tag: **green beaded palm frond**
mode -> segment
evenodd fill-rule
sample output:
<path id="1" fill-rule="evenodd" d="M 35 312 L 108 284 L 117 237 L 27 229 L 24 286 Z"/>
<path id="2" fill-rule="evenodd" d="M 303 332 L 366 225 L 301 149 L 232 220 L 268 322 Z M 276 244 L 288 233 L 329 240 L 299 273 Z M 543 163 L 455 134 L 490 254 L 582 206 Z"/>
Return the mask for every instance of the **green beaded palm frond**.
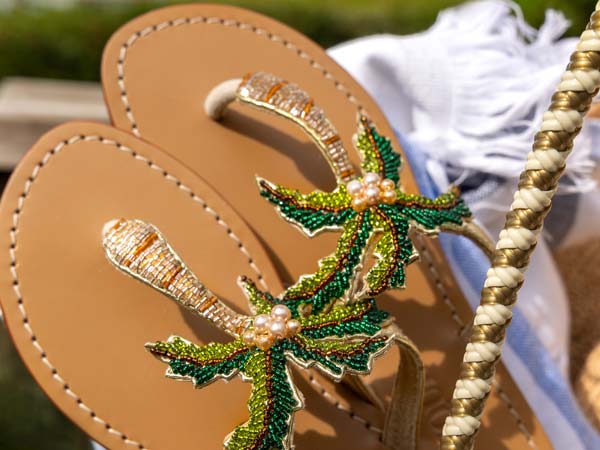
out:
<path id="1" fill-rule="evenodd" d="M 391 140 L 379 134 L 375 128 L 364 115 L 359 118 L 359 129 L 355 141 L 355 145 L 361 156 L 361 167 L 364 174 L 369 172 L 379 174 L 384 178 L 391 179 L 397 186 L 400 182 L 400 172 L 402 165 L 401 155 L 394 151 Z"/>
<path id="2" fill-rule="evenodd" d="M 226 438 L 224 447 L 231 450 L 265 449 L 288 449 L 290 445 L 293 414 L 303 406 L 300 396 L 292 382 L 285 354 L 275 347 L 265 351 L 247 347 L 240 339 L 229 344 L 212 343 L 201 347 L 173 335 L 168 341 L 146 344 L 149 351 L 169 365 L 166 373 L 168 377 L 192 381 L 196 387 L 200 388 L 220 378 L 229 379 L 238 374 L 245 380 L 252 383 L 251 397 L 248 402 L 250 417 L 246 423 L 238 427 Z"/>
<path id="3" fill-rule="evenodd" d="M 277 206 L 283 218 L 295 225 L 302 231 L 311 237 L 325 230 L 334 230 L 342 228 L 347 221 L 355 218 L 357 214 L 351 207 L 351 198 L 346 189 L 345 185 L 341 185 L 331 193 L 317 191 L 304 195 L 298 191 L 278 186 L 258 177 L 257 180 L 261 195 Z"/>
<path id="4" fill-rule="evenodd" d="M 374 358 L 389 348 L 393 340 L 393 334 L 388 326 L 390 322 L 388 314 L 377 309 L 372 300 L 349 305 L 341 305 L 325 313 L 302 317 L 294 313 L 301 325 L 300 331 L 292 336 L 279 340 L 267 350 L 246 344 L 241 338 L 225 344 L 215 343 L 199 346 L 174 335 L 165 342 L 150 343 L 145 346 L 155 356 L 169 365 L 166 376 L 192 381 L 196 387 L 203 387 L 219 379 L 230 379 L 236 375 L 252 383 L 251 395 L 248 402 L 249 420 L 235 429 L 226 439 L 224 445 L 227 450 L 266 450 L 291 448 L 294 413 L 303 406 L 302 398 L 292 379 L 289 368 L 290 361 L 304 368 L 315 367 L 336 380 L 340 380 L 345 373 L 365 374 L 369 372 Z M 282 301 L 261 291 L 248 279 L 242 278 L 241 283 L 253 311 L 258 314 L 265 314 Z"/>
<path id="5" fill-rule="evenodd" d="M 229 342 L 198 345 L 174 335 L 166 340 L 146 344 L 147 351 L 168 365 L 166 376 L 189 381 L 200 389 L 220 379 L 229 380 L 237 376 L 253 385 L 248 403 L 249 418 L 225 438 L 224 447 L 229 450 L 287 450 L 292 448 L 294 415 L 303 405 L 302 397 L 291 376 L 290 367 L 293 363 L 302 368 L 314 367 L 337 382 L 347 373 L 369 374 L 375 357 L 387 350 L 401 336 L 386 312 L 379 311 L 373 299 L 348 305 L 335 299 L 336 290 L 324 291 L 323 304 L 335 306 L 318 313 L 309 314 L 294 307 L 295 303 L 259 290 L 253 282 L 243 276 L 239 281 L 252 312 L 251 316 L 234 312 L 200 281 L 175 252 L 157 228 L 142 221 L 122 219 L 105 224 L 103 243 L 108 260 L 121 271 L 141 281 L 229 334 L 233 339 Z"/>
<path id="6" fill-rule="evenodd" d="M 310 305 L 312 311 L 319 312 L 329 307 L 332 299 L 347 298 L 360 270 L 366 248 L 373 232 L 373 225 L 368 214 L 357 214 L 350 210 L 353 214 L 344 224 L 340 238 L 333 254 L 322 259 L 318 263 L 318 270 L 314 274 L 302 277 L 293 285 L 287 289 L 282 297 L 282 301 L 294 312 L 305 305 Z"/>
<path id="7" fill-rule="evenodd" d="M 330 305 L 326 299 L 341 298 L 347 301 L 372 297 L 388 289 L 403 288 L 405 283 L 405 268 L 418 256 L 408 235 L 411 228 L 430 234 L 438 233 L 441 227 L 449 225 L 462 225 L 472 216 L 456 189 L 432 199 L 417 195 L 404 193 L 399 185 L 400 155 L 394 151 L 390 140 L 379 134 L 375 128 L 366 118 L 362 117 L 359 124 L 359 131 L 355 141 L 362 158 L 363 177 L 375 174 L 391 187 L 388 197 L 358 208 L 348 190 L 350 185 L 339 185 L 332 193 L 317 191 L 307 194 L 275 184 L 259 178 L 258 183 L 261 195 L 274 205 L 282 217 L 299 227 L 306 235 L 311 236 L 326 230 L 340 230 L 341 235 L 334 253 L 322 259 L 315 273 L 303 277 L 294 285 L 287 289 L 281 299 L 292 308 L 310 306 L 313 312 L 325 311 Z M 359 275 L 367 249 L 372 245 L 377 262 L 362 278 L 363 285 L 357 293 L 356 288 L 360 283 Z"/>

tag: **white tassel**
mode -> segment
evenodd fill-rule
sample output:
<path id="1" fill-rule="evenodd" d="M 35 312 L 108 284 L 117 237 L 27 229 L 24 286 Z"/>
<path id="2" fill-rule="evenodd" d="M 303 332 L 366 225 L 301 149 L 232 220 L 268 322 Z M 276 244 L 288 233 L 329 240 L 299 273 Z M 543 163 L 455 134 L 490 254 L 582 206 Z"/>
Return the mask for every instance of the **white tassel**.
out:
<path id="1" fill-rule="evenodd" d="M 344 44 L 331 50 L 331 54 L 366 86 L 380 103 L 392 123 L 428 156 L 428 171 L 440 189 L 444 189 L 463 174 L 481 172 L 514 179 L 519 174 L 553 92 L 559 82 L 564 66 L 576 44 L 576 39 L 560 39 L 570 24 L 562 13 L 552 10 L 546 12 L 545 22 L 538 31 L 527 24 L 518 5 L 507 1 L 489 0 L 467 4 L 441 12 L 435 24 L 424 33 L 407 37 L 375 36 Z M 571 180 L 570 192 L 590 190 L 594 185 L 591 175 L 594 167 L 590 137 L 585 129 L 571 157 L 566 176 Z"/>

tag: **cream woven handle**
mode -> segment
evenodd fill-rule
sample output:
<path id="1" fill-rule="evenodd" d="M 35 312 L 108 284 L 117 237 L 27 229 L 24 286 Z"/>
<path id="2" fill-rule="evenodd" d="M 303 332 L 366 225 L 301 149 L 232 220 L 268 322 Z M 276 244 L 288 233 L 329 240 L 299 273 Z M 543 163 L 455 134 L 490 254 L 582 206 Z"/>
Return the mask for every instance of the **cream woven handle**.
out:
<path id="1" fill-rule="evenodd" d="M 445 450 L 469 450 L 473 448 L 475 437 L 480 425 L 480 419 L 493 382 L 496 364 L 499 360 L 506 329 L 512 317 L 512 310 L 517 298 L 517 293 L 523 282 L 529 259 L 534 249 L 546 215 L 550 210 L 552 198 L 556 191 L 558 181 L 565 168 L 565 161 L 572 148 L 573 140 L 580 130 L 586 113 L 600 86 L 600 3 L 599 1 L 587 27 L 553 96 L 549 110 L 544 115 L 540 130 L 537 134 L 516 192 L 493 256 L 492 266 L 488 271 L 482 294 L 481 305 L 477 308 L 470 340 L 466 348 L 460 374 L 453 395 L 451 413 L 446 419 L 440 447 Z"/>

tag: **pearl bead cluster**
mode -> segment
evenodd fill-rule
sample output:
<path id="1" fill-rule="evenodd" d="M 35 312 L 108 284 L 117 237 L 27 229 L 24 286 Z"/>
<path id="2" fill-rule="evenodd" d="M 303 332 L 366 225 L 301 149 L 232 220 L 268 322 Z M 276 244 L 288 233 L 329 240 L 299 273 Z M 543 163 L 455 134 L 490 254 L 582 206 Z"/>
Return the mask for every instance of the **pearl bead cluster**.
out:
<path id="1" fill-rule="evenodd" d="M 253 321 L 252 328 L 246 331 L 243 335 L 243 339 L 246 344 L 251 346 L 255 346 L 263 350 L 267 350 L 277 341 L 297 334 L 300 330 L 301 326 L 299 321 L 291 318 L 291 312 L 289 308 L 284 305 L 275 305 L 272 309 L 269 315 L 265 314 L 261 314 L 256 316 Z"/>
<path id="2" fill-rule="evenodd" d="M 372 206 L 382 202 L 390 204 L 394 202 L 397 198 L 396 187 L 394 181 L 389 179 L 381 179 L 380 174 L 369 172 L 364 175 L 362 181 L 357 179 L 350 181 L 346 186 L 348 192 L 352 198 L 352 205 L 353 209 L 359 212 L 367 208 L 368 206 Z"/>

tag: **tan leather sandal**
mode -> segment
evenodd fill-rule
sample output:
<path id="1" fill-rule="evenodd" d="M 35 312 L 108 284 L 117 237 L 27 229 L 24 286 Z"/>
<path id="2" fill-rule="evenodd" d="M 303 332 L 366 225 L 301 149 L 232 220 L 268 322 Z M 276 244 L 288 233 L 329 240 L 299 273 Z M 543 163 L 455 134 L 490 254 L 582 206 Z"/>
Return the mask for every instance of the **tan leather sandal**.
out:
<path id="1" fill-rule="evenodd" d="M 213 385 L 193 393 L 183 384 L 169 382 L 161 376 L 163 364 L 148 356 L 144 344 L 176 334 L 196 344 L 227 341 L 225 325 L 220 330 L 195 319 L 198 314 L 211 319 L 216 301 L 184 305 L 185 309 L 161 300 L 161 295 L 117 273 L 106 259 L 101 236 L 107 222 L 115 217 L 135 217 L 158 225 L 196 274 L 200 272 L 222 301 L 239 312 L 248 311 L 245 297 L 236 286 L 238 274 L 249 274 L 261 290 L 283 291 L 267 255 L 251 231 L 224 200 L 199 177 L 161 151 L 127 133 L 102 125 L 82 122 L 64 125 L 48 133 L 33 147 L 13 173 L 0 203 L 1 238 L 7 251 L 0 272 L 0 296 L 9 331 L 25 363 L 46 393 L 74 422 L 105 447 L 128 449 L 222 448 L 224 437 L 247 420 L 249 388 L 238 379 Z M 354 391 L 329 380 L 340 378 L 346 363 L 350 372 L 362 373 L 371 369 L 370 359 L 351 359 L 363 351 L 361 343 L 348 358 L 340 351 L 330 359 L 297 361 L 301 367 L 320 366 L 322 374 L 303 370 L 293 374 L 294 387 L 303 393 L 307 408 L 294 414 L 295 442 L 298 448 L 334 447 L 378 449 L 416 446 L 423 377 L 418 354 L 410 342 L 394 329 L 384 336 L 385 348 L 394 339 L 403 353 L 392 406 L 385 411 L 356 395 Z M 141 240 L 124 255 L 158 271 L 169 259 L 145 258 L 162 239 Z M 143 279 L 145 275 L 135 269 L 141 267 L 117 262 L 124 249 L 111 248 L 105 235 L 106 252 L 118 266 Z M 315 338 L 308 335 L 319 318 L 298 318 L 305 329 L 302 339 Z M 183 285 L 181 280 L 167 275 L 159 290 Z M 291 418 L 288 430 L 281 435 L 281 449 L 291 445 Z M 192 272 L 179 270 L 174 275 L 187 275 L 193 282 Z M 373 417 L 376 423 L 366 423 L 362 417 Z M 373 347 L 373 357 L 384 349 Z M 359 345 L 350 338 L 344 345 Z M 251 421 L 257 412 L 251 408 Z"/>
<path id="2" fill-rule="evenodd" d="M 258 174 L 268 180 L 307 193 L 317 190 L 333 191 L 336 179 L 313 150 L 310 139 L 288 121 L 272 119 L 257 111 L 232 104 L 223 121 L 217 123 L 203 112 L 203 103 L 215 86 L 249 72 L 270 72 L 305 89 L 336 127 L 344 148 L 351 148 L 358 115 L 367 115 L 382 135 L 390 137 L 394 148 L 400 149 L 386 120 L 369 96 L 314 43 L 286 26 L 254 13 L 235 8 L 210 5 L 193 5 L 166 8 L 143 16 L 126 25 L 114 35 L 106 48 L 102 71 L 106 100 L 116 126 L 160 146 L 214 186 L 251 227 L 276 263 L 277 274 L 287 287 L 301 275 L 316 271 L 316 261 L 335 250 L 338 234 L 326 233 L 307 240 L 278 218 L 266 201 L 250 194 L 256 190 L 254 175 Z M 394 315 L 406 333 L 417 343 L 426 366 L 427 384 L 419 448 L 433 448 L 437 445 L 453 388 L 472 314 L 453 277 L 437 244 L 417 236 L 414 241 L 421 260 L 408 268 L 406 290 L 383 293 L 379 304 Z M 479 438 L 483 448 L 551 448 L 541 427 L 506 371 L 500 367 Z M 397 364 L 391 354 L 378 363 L 368 381 L 378 394 L 388 401 Z M 418 192 L 410 171 L 406 166 L 402 173 L 402 186 L 408 192 Z M 368 424 L 378 423 L 377 413 L 352 411 L 352 416 Z M 358 155 L 350 158 L 353 167 L 359 167 Z M 378 434 L 377 427 L 370 426 L 367 433 Z"/>

